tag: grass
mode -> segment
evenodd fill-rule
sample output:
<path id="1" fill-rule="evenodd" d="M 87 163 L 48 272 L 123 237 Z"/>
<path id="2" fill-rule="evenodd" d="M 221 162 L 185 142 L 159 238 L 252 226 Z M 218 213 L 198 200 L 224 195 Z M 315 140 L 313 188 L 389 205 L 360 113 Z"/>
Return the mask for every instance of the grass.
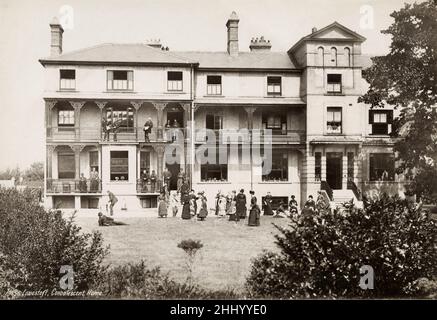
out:
<path id="1" fill-rule="evenodd" d="M 233 289 L 240 293 L 243 288 L 245 280 L 250 270 L 251 260 L 263 251 L 263 249 L 276 250 L 274 235 L 278 232 L 271 223 L 286 226 L 288 219 L 275 219 L 270 216 L 261 216 L 261 227 L 247 227 L 247 219 L 238 223 L 227 221 L 227 218 L 208 217 L 205 221 L 201 222 L 194 219 L 190 220 L 183 220 L 179 217 L 173 218 L 158 218 L 152 217 L 118 219 L 129 224 L 126 226 L 98 227 L 96 217 L 78 215 L 75 219 L 76 223 L 86 232 L 97 230 L 102 233 L 105 243 L 110 245 L 110 253 L 105 262 L 111 264 L 123 264 L 129 262 L 134 262 L 145 259 L 149 266 L 159 266 L 175 280 L 183 282 L 187 276 L 184 267 L 185 258 L 183 250 L 176 246 L 181 240 L 188 239 L 201 240 L 204 246 L 199 252 L 197 257 L 193 275 L 198 284 L 208 289 Z"/>

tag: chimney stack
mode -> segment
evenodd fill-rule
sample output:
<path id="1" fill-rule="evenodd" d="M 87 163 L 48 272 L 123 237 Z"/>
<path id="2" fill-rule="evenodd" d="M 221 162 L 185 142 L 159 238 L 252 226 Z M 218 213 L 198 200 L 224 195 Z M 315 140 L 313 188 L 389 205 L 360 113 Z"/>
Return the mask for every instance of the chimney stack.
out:
<path id="1" fill-rule="evenodd" d="M 151 39 L 147 41 L 147 45 L 154 48 L 159 49 L 163 48 L 162 47 L 161 40 L 159 39 Z"/>
<path id="2" fill-rule="evenodd" d="M 249 47 L 251 52 L 267 52 L 271 50 L 271 46 L 270 40 L 266 41 L 262 35 L 260 38 L 261 39 L 256 38 L 252 38 L 251 41 L 250 45 Z"/>
<path id="3" fill-rule="evenodd" d="M 233 11 L 231 15 L 226 24 L 227 28 L 227 51 L 229 55 L 234 56 L 238 56 L 239 47 L 238 46 L 238 27 L 239 19 L 235 11 Z"/>
<path id="4" fill-rule="evenodd" d="M 64 31 L 61 25 L 56 17 L 54 17 L 50 24 L 51 34 L 51 56 L 56 56 L 62 54 L 62 45 L 63 33 Z"/>

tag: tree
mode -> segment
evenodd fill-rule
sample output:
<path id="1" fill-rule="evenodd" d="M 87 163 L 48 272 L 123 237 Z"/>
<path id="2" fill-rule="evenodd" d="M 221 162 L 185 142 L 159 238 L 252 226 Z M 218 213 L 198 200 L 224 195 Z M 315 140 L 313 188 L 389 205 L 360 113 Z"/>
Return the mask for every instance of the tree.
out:
<path id="1" fill-rule="evenodd" d="M 365 203 L 364 209 L 358 209 L 352 205 L 345 206 L 340 210 L 323 210 L 313 215 L 293 215 L 288 227 L 277 227 L 281 233 L 275 237 L 280 252 L 266 252 L 254 260 L 247 282 L 249 293 L 256 297 L 291 298 L 338 298 L 365 297 L 380 298 L 418 296 L 422 281 L 433 285 L 437 275 L 437 251 L 435 247 L 437 224 L 427 212 L 404 199 L 382 195 L 379 199 Z M 373 290 L 363 290 L 360 286 L 360 271 L 363 266 L 373 267 L 374 285 Z"/>
<path id="2" fill-rule="evenodd" d="M 0 180 L 9 180 L 13 178 L 15 178 L 15 181 L 18 181 L 20 176 L 21 176 L 21 172 L 18 166 L 16 168 L 12 169 L 8 168 L 0 173 Z"/>
<path id="3" fill-rule="evenodd" d="M 35 162 L 30 165 L 30 167 L 25 171 L 24 175 L 24 179 L 28 181 L 43 181 L 44 177 L 44 163 L 42 162 Z"/>
<path id="4" fill-rule="evenodd" d="M 391 35 L 392 41 L 388 55 L 372 58 L 374 64 L 366 71 L 364 76 L 370 86 L 366 94 L 359 98 L 359 102 L 364 102 L 370 104 L 372 108 L 383 108 L 386 104 L 391 105 L 400 110 L 400 116 L 395 120 L 393 134 L 402 137 L 394 146 L 401 164 L 397 170 L 413 180 L 408 190 L 426 199 L 434 198 L 437 190 L 437 75 L 437 0 L 429 0 L 422 3 L 406 4 L 404 8 L 391 14 L 395 22 L 386 30 L 382 30 L 383 34 Z"/>

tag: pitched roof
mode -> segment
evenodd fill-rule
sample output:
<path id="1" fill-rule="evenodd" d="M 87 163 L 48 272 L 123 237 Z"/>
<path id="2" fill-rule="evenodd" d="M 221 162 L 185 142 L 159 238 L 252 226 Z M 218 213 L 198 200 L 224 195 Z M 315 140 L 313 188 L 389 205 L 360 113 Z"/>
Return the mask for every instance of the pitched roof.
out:
<path id="1" fill-rule="evenodd" d="M 45 58 L 40 60 L 41 64 L 60 63 L 97 64 L 127 64 L 131 63 L 140 64 L 195 64 L 196 62 L 180 56 L 174 53 L 155 48 L 153 48 L 146 44 L 115 44 L 107 43 L 62 54 L 58 56 Z"/>
<path id="2" fill-rule="evenodd" d="M 175 52 L 179 55 L 198 62 L 199 64 L 199 68 L 208 68 L 247 69 L 297 69 L 286 52 L 239 52 L 237 56 L 231 56 L 226 52 Z"/>
<path id="3" fill-rule="evenodd" d="M 344 36 L 340 38 L 336 38 L 336 40 L 351 40 L 355 41 L 362 42 L 366 40 L 366 38 L 346 27 L 336 21 L 321 29 L 301 38 L 298 42 L 291 47 L 288 51 L 289 52 L 293 51 L 296 48 L 300 46 L 303 42 L 307 41 L 316 40 L 320 41 L 325 39 L 330 41 L 335 40 L 332 38 L 323 38 L 323 35 L 327 34 L 329 31 L 336 30 L 340 31 Z"/>

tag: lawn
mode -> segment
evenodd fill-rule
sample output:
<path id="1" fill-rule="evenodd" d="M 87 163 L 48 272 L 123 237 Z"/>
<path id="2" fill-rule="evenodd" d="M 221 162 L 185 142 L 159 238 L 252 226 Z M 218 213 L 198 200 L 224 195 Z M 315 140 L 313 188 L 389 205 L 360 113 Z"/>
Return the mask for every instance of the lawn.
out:
<path id="1" fill-rule="evenodd" d="M 237 223 L 228 221 L 224 218 L 208 217 L 206 221 L 201 222 L 194 219 L 190 220 L 183 220 L 178 217 L 174 218 L 139 217 L 123 218 L 117 219 L 129 224 L 126 226 L 98 227 L 96 217 L 78 215 L 75 222 L 85 231 L 97 230 L 102 233 L 105 243 L 110 245 L 110 253 L 106 259 L 106 263 L 115 264 L 138 261 L 144 258 L 150 266 L 160 266 L 162 270 L 169 273 L 174 280 L 183 281 L 187 278 L 184 269 L 184 251 L 176 246 L 182 239 L 190 239 L 201 240 L 204 245 L 199 254 L 194 272 L 194 277 L 201 286 L 211 289 L 220 289 L 231 288 L 238 291 L 242 289 L 251 266 L 251 259 L 255 257 L 265 249 L 277 250 L 274 241 L 274 236 L 278 231 L 272 224 L 272 222 L 283 226 L 287 224 L 287 218 L 277 219 L 270 216 L 261 216 L 261 227 L 247 227 L 247 220 Z"/>

